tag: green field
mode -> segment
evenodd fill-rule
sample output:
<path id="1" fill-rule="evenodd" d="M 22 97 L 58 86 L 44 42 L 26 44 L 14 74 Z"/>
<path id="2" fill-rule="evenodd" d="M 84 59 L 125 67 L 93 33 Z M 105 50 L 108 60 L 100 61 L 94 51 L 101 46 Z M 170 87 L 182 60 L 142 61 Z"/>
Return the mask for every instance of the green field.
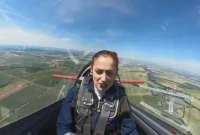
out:
<path id="1" fill-rule="evenodd" d="M 15 80 L 17 78 L 14 76 L 12 76 L 0 71 L 0 88 L 4 87 L 5 86 Z"/>
<path id="2" fill-rule="evenodd" d="M 62 74 L 76 74 L 80 69 L 83 66 L 84 62 L 80 61 L 78 65 L 77 65 L 68 59 L 70 58 L 62 57 L 59 55 L 54 56 L 45 54 L 45 56 L 39 55 L 39 56 L 31 54 L 26 53 L 14 58 L 13 55 L 6 54 L 6 57 L 0 56 L 2 57 L 1 61 L 1 65 L 6 65 L 7 69 L 0 70 L 0 91 L 8 91 L 15 89 L 14 84 L 17 88 L 20 84 L 20 80 L 26 80 L 29 84 L 29 85 L 21 89 L 16 92 L 12 92 L 9 96 L 0 100 L 0 126 L 10 123 L 19 119 L 27 116 L 51 104 L 64 97 L 68 88 L 68 87 L 72 86 L 73 81 L 69 81 L 61 79 L 52 78 L 50 75 L 55 73 Z M 55 65 L 55 61 L 57 61 L 60 60 L 61 62 L 57 63 L 58 68 L 48 68 Z M 59 95 L 61 91 L 63 94 Z M 12 87 L 14 89 L 8 89 Z"/>

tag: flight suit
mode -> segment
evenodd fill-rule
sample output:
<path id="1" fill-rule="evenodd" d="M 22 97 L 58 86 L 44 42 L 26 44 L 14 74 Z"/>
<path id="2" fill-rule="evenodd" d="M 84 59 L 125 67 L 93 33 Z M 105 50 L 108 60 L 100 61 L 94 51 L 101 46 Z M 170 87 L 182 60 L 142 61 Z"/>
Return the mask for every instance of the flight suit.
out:
<path id="1" fill-rule="evenodd" d="M 111 102 L 118 98 L 120 99 L 118 111 L 116 117 L 112 118 L 108 118 L 104 133 L 106 135 L 115 135 L 119 134 L 124 135 L 138 135 L 138 133 L 134 119 L 130 116 L 130 111 L 123 111 L 123 106 L 124 108 L 123 102 L 128 99 L 122 87 L 118 87 L 115 82 L 111 88 L 107 90 L 102 98 L 102 100 L 104 99 Z M 67 96 L 66 96 L 59 114 L 57 121 L 57 134 L 59 135 L 63 135 L 70 132 L 78 134 L 76 127 L 76 110 L 74 106 L 74 101 L 77 95 L 78 91 L 76 87 L 72 87 L 68 92 Z M 91 118 L 90 122 L 91 126 L 90 127 L 91 134 L 95 134 L 94 133 L 100 114 L 100 112 L 94 109 L 91 109 Z M 93 108 L 96 108 L 97 106 L 98 101 L 97 96 L 94 91 L 94 86 L 93 82 L 91 82 L 88 87 L 89 87 L 89 91 L 93 94 L 94 98 L 94 104 Z M 116 93 L 117 90 L 121 92 Z"/>

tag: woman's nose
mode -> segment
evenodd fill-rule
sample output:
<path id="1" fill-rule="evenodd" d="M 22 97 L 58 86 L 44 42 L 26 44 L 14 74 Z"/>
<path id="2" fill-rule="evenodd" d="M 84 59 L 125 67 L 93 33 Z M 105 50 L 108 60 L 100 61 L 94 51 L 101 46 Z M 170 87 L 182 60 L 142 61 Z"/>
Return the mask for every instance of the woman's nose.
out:
<path id="1" fill-rule="evenodd" d="M 101 77 L 102 82 L 103 81 L 106 81 L 107 75 L 106 77 L 106 73 L 103 73 Z"/>

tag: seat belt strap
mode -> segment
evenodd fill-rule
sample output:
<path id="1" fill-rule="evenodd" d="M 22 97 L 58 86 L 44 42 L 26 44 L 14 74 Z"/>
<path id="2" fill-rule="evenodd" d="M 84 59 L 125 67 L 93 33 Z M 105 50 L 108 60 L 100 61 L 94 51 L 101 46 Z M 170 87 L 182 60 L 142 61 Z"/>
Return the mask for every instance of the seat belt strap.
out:
<path id="1" fill-rule="evenodd" d="M 89 111 L 88 116 L 83 127 L 83 135 L 91 135 L 91 111 Z"/>
<path id="2" fill-rule="evenodd" d="M 95 135 L 104 135 L 104 133 L 108 119 L 111 111 L 111 107 L 112 109 L 113 105 L 111 105 L 105 102 L 102 106 L 100 115 L 95 129 L 94 134 Z"/>

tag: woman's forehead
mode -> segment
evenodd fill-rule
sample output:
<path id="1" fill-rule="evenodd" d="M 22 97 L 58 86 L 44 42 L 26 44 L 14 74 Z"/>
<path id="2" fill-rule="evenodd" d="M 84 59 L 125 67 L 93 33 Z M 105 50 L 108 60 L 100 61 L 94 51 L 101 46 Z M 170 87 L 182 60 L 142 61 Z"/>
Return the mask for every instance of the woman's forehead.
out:
<path id="1" fill-rule="evenodd" d="M 96 68 L 104 70 L 115 70 L 116 69 L 116 65 L 115 62 L 112 57 L 99 57 L 96 59 L 95 60 L 92 66 L 92 67 L 96 69 Z"/>
<path id="2" fill-rule="evenodd" d="M 110 65 L 114 65 L 115 63 L 114 59 L 112 57 L 108 56 L 101 56 L 95 59 L 93 64 L 96 65 L 97 64 Z"/>

